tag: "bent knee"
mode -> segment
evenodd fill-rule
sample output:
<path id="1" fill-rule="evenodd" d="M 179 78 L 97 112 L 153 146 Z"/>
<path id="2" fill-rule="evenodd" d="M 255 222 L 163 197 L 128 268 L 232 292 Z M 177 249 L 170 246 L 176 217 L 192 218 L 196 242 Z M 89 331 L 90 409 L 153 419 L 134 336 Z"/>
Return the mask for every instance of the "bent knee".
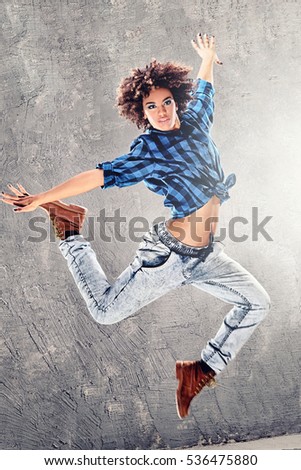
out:
<path id="1" fill-rule="evenodd" d="M 264 301 L 262 303 L 262 307 L 268 312 L 270 310 L 271 306 L 271 299 L 268 293 L 265 293 Z"/>
<path id="2" fill-rule="evenodd" d="M 265 290 L 264 292 L 260 292 L 260 294 L 255 301 L 254 303 L 253 301 L 253 308 L 256 309 L 261 310 L 263 313 L 263 315 L 266 315 L 269 311 L 271 307 L 271 299 L 269 295 Z"/>
<path id="3" fill-rule="evenodd" d="M 94 306 L 89 308 L 89 311 L 93 318 L 98 324 L 105 325 L 111 325 L 116 323 L 123 319 L 114 314 L 114 311 L 106 308 L 106 309 L 100 307 L 96 305 Z"/>
<path id="4" fill-rule="evenodd" d="M 95 315 L 93 315 L 94 318 L 97 323 L 103 325 L 111 325 L 118 322 L 119 320 L 115 318 L 106 311 L 105 311 L 98 309 Z"/>

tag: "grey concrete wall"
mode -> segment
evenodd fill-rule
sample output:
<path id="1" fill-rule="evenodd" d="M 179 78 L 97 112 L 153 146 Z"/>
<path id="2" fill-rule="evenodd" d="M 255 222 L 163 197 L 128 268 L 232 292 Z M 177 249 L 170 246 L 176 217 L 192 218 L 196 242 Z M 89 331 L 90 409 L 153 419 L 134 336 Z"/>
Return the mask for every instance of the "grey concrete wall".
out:
<path id="1" fill-rule="evenodd" d="M 297 1 L 238 1 L 88 0 L 4 0 L 2 8 L 3 22 L 1 77 L 3 155 L 2 160 L 3 184 L 20 182 L 32 193 L 43 191 L 82 171 L 94 168 L 97 162 L 111 159 L 127 151 L 138 131 L 119 117 L 114 107 L 115 91 L 120 79 L 134 66 L 144 66 L 153 56 L 160 60 L 178 60 L 194 66 L 192 77 L 197 73 L 199 59 L 190 45 L 190 39 L 199 31 L 216 34 L 218 53 L 225 66 L 215 67 L 216 109 L 213 136 L 220 150 L 225 174 L 236 172 L 237 184 L 231 191 L 231 199 L 222 206 L 220 226 L 226 229 L 226 252 L 254 274 L 270 294 L 273 303 L 270 315 L 219 379 L 221 387 L 205 391 L 193 401 L 190 419 L 179 421 L 173 399 L 177 383 L 174 374 L 175 360 L 196 360 L 204 344 L 216 330 L 230 306 L 191 287 L 172 292 L 121 323 L 110 326 L 99 326 L 91 319 L 55 242 L 51 239 L 29 241 L 42 235 L 32 231 L 33 217 L 44 217 L 42 210 L 25 214 L 14 214 L 11 207 L 2 204 L 3 237 L 1 339 L 1 449 L 131 449 L 178 448 L 300 432 L 300 259 L 301 255 L 300 190 L 300 9 Z M 150 224 L 158 216 L 169 217 L 160 198 L 140 184 L 127 189 L 96 190 L 69 200 L 89 207 L 89 217 L 97 217 L 103 207 L 111 217 L 119 207 L 128 222 L 121 226 L 126 242 L 118 241 L 110 223 L 105 228 L 112 236 L 110 243 L 103 240 L 103 226 L 96 222 L 92 244 L 109 278 L 113 280 L 131 261 L 138 243 L 129 238 L 128 223 L 134 217 L 144 216 Z M 272 216 L 266 227 L 270 240 L 260 235 L 257 240 L 252 237 L 256 215 L 253 208 L 258 211 L 259 220 Z M 245 242 L 236 241 L 229 229 L 229 221 L 237 216 L 244 217 L 248 223 L 237 227 L 236 235 L 248 234 Z M 38 225 L 49 234 L 49 228 L 44 219 Z"/>

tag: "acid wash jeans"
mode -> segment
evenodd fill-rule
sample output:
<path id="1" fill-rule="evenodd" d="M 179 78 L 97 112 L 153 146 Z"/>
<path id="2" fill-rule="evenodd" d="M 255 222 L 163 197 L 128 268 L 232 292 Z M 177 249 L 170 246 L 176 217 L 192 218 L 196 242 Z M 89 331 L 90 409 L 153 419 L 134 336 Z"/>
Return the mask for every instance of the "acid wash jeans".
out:
<path id="1" fill-rule="evenodd" d="M 225 245 L 220 241 L 215 241 L 212 233 L 207 247 L 192 247 L 182 243 L 167 230 L 164 220 L 153 227 L 144 235 L 133 260 L 114 282 L 110 284 L 89 242 L 84 239 L 82 235 L 73 235 L 59 243 L 60 250 L 67 261 L 68 266 L 91 315 L 98 323 L 107 325 L 121 321 L 173 289 L 190 284 L 234 306 L 227 314 L 214 338 L 209 341 L 201 353 L 201 359 L 209 365 L 218 375 L 233 358 L 265 317 L 270 307 L 270 298 L 266 291 L 255 278 L 237 262 L 229 257 L 224 251 Z"/>

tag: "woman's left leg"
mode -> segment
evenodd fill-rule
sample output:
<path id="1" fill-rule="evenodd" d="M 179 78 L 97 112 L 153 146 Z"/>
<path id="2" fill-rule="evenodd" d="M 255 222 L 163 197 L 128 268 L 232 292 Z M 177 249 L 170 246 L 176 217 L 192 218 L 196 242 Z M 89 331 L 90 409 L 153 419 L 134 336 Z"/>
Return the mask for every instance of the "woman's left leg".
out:
<path id="1" fill-rule="evenodd" d="M 201 353 L 202 360 L 212 369 L 217 373 L 221 372 L 233 358 L 250 337 L 256 328 L 265 317 L 270 308 L 270 298 L 268 294 L 255 277 L 251 274 L 237 262 L 224 253 L 224 245 L 220 242 L 215 242 L 215 248 L 219 248 L 217 253 L 213 252 L 204 263 L 198 264 L 190 267 L 191 277 L 187 282 L 202 290 L 234 306 L 225 317 L 215 337 L 211 339 Z"/>
<path id="2" fill-rule="evenodd" d="M 168 248 L 159 240 L 153 226 L 144 236 L 136 252 L 134 259 L 115 281 L 110 283 L 90 243 L 81 235 L 70 236 L 60 242 L 59 248 L 66 260 L 70 271 L 92 317 L 100 324 L 113 324 L 125 319 L 153 301 L 159 298 L 171 290 L 181 285 L 183 281 L 181 260 L 179 256 Z"/>

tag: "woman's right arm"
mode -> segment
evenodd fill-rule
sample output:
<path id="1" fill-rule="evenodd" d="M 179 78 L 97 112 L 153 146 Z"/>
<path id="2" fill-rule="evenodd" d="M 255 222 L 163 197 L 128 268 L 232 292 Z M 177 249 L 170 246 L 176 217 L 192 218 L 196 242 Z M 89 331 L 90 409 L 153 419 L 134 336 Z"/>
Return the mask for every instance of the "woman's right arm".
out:
<path id="1" fill-rule="evenodd" d="M 104 185 L 104 177 L 102 169 L 94 169 L 79 174 L 58 185 L 47 191 L 34 195 L 26 196 L 21 198 L 7 193 L 3 193 L 2 200 L 4 202 L 18 207 L 17 212 L 28 212 L 34 210 L 39 206 L 46 203 L 66 198 L 90 191 L 91 190 Z"/>
<path id="2" fill-rule="evenodd" d="M 84 193 L 94 189 L 99 186 L 103 186 L 104 182 L 103 171 L 102 169 L 94 169 L 79 174 L 56 186 L 49 190 L 36 195 L 39 205 L 57 200 L 66 198 Z"/>

